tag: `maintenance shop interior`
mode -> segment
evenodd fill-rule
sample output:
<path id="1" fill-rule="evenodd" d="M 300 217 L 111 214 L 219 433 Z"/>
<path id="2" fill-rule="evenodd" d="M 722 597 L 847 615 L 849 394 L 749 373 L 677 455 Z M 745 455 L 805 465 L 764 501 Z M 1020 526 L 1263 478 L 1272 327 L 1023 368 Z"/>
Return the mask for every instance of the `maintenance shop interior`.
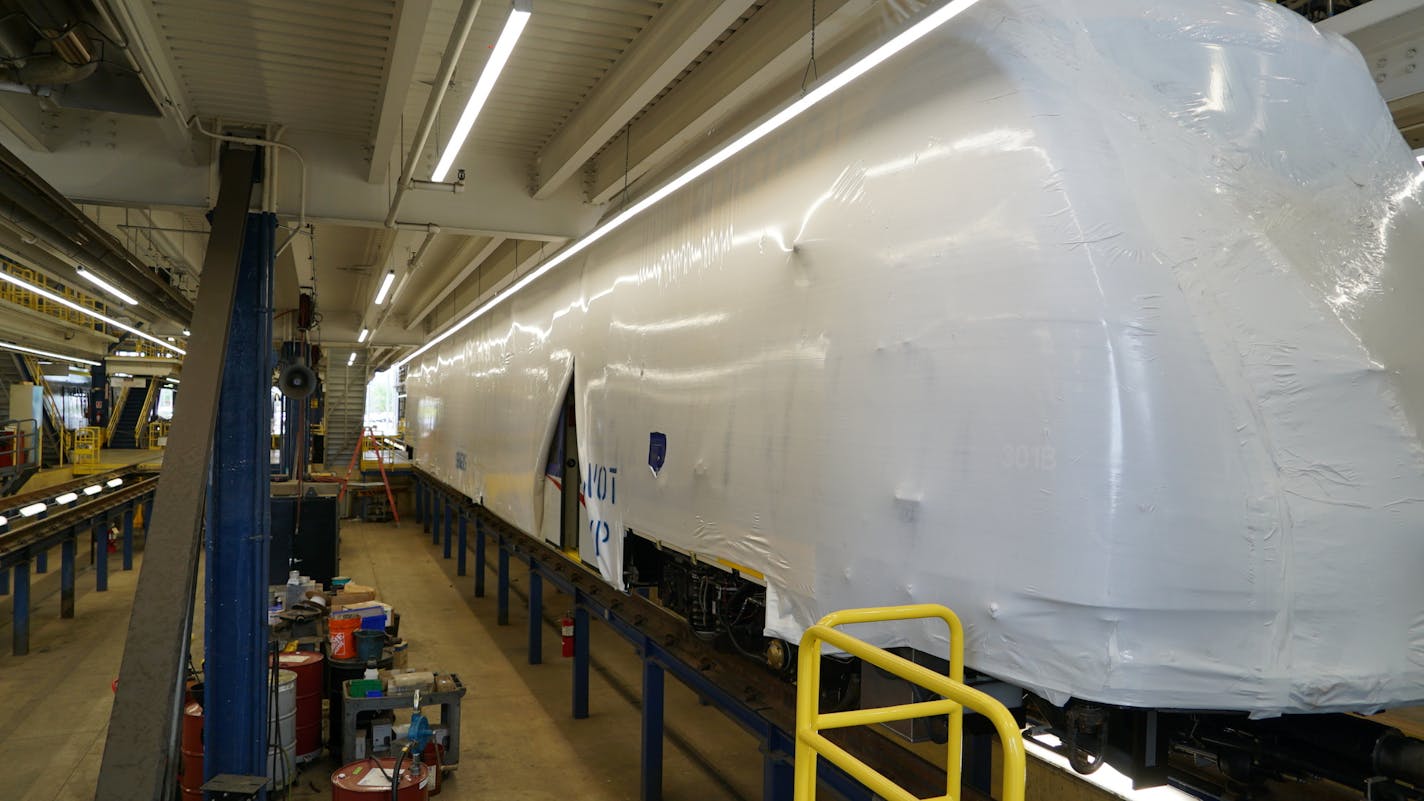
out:
<path id="1" fill-rule="evenodd" d="M 1424 69 L 1424 0 L 0 0 L 0 737 L 2 801 L 873 801 L 1424 801 Z"/>

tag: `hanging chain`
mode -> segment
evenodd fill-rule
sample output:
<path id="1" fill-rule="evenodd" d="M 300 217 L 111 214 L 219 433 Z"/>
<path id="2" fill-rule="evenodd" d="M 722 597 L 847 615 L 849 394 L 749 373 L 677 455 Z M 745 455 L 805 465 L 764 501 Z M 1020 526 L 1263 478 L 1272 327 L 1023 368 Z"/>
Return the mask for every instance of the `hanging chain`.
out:
<path id="1" fill-rule="evenodd" d="M 810 35 L 810 58 L 806 69 L 803 75 L 802 87 L 803 95 L 806 90 L 808 83 L 818 79 L 818 68 L 815 56 L 815 40 L 817 19 L 816 8 L 816 0 L 811 0 L 810 7 L 811 18 Z"/>

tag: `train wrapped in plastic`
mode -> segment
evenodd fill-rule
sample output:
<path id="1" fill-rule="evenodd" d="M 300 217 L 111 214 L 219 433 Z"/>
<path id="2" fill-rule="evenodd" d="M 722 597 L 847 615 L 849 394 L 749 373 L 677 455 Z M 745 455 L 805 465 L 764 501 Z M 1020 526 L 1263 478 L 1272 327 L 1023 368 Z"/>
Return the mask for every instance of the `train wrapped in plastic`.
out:
<path id="1" fill-rule="evenodd" d="M 766 588 L 734 611 L 760 635 L 792 641 L 821 615 L 844 607 L 943 602 L 966 621 L 969 666 L 1061 704 L 1073 698 L 1137 708 L 1236 710 L 1258 717 L 1294 712 L 1366 711 L 1424 700 L 1424 383 L 1421 173 L 1353 46 L 1277 6 L 1245 0 L 987 0 L 931 33 L 498 304 L 408 365 L 408 411 L 419 466 L 528 532 L 566 545 L 620 588 L 637 579 L 626 551 L 635 537 Z M 911 624 L 882 632 L 878 643 L 944 654 L 943 632 Z M 576 537 L 559 530 L 564 479 L 580 487 Z"/>

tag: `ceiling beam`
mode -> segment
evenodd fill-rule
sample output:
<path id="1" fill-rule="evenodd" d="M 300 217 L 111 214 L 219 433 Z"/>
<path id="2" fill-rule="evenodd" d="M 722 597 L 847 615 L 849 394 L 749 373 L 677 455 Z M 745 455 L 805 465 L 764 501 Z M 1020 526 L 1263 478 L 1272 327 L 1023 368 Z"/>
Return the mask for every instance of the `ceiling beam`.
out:
<path id="1" fill-rule="evenodd" d="M 626 162 L 628 183 L 663 165 L 695 141 L 704 139 L 710 129 L 778 84 L 805 71 L 810 55 L 809 2 L 778 2 L 765 5 L 714 52 L 643 115 L 630 131 L 621 132 L 593 163 L 593 180 L 588 199 L 595 204 L 607 203 L 623 189 Z M 876 4 L 873 0 L 818 0 L 817 55 L 860 27 Z M 821 63 L 823 73 L 830 65 Z"/>
<path id="2" fill-rule="evenodd" d="M 413 81 L 419 54 L 432 7 L 432 0 L 400 0 L 390 52 L 387 58 L 381 91 L 376 130 L 371 146 L 370 162 L 367 175 L 367 182 L 379 183 L 386 177 L 391 157 L 397 146 L 403 109 Z"/>
<path id="3" fill-rule="evenodd" d="M 474 295 L 437 324 L 426 335 L 427 339 L 440 334 L 520 278 L 550 255 L 560 249 L 558 245 L 532 248 L 520 259 L 518 242 L 514 242 L 512 247 L 501 250 L 499 257 L 490 263 L 488 269 L 475 273 Z"/>
<path id="4" fill-rule="evenodd" d="M 16 137 L 29 150 L 39 152 L 51 152 L 43 118 L 45 112 L 36 98 L 26 95 L 6 94 L 0 97 L 0 123 Z"/>
<path id="5" fill-rule="evenodd" d="M 405 326 L 407 331 L 414 329 L 421 322 L 449 295 L 484 263 L 507 238 L 501 237 L 491 237 L 485 245 L 461 269 L 453 278 L 446 282 L 433 298 L 421 304 L 419 309 L 407 322 Z"/>
<path id="6" fill-rule="evenodd" d="M 129 44 L 126 52 L 139 74 L 140 79 L 161 114 L 161 129 L 164 138 L 170 148 L 180 153 L 186 163 L 204 163 L 210 151 L 205 143 L 197 143 L 188 126 L 188 120 L 196 113 L 186 93 L 185 85 L 179 76 L 156 15 L 156 11 L 151 0 L 98 0 L 95 5 L 110 26 L 118 29 Z"/>
<path id="7" fill-rule="evenodd" d="M 601 79 L 590 94 L 542 150 L 535 161 L 539 182 L 533 197 L 541 199 L 547 197 L 575 175 L 590 158 L 728 28 L 751 4 L 751 0 L 705 0 L 701 2 L 670 3 L 664 6 L 611 70 Z"/>

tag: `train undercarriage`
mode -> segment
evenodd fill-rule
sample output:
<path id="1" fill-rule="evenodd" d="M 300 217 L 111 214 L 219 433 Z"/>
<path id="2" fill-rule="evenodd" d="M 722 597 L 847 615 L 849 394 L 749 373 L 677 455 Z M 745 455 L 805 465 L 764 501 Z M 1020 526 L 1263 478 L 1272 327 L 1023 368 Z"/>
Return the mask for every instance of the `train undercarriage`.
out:
<path id="1" fill-rule="evenodd" d="M 1196 797 L 1226 801 L 1266 801 L 1270 799 L 1370 799 L 1374 801 L 1424 801 L 1424 743 L 1389 725 L 1347 714 L 1291 715 L 1255 720 L 1245 714 L 1202 710 L 1153 710 L 1075 701 L 1059 706 L 985 676 L 970 676 L 970 682 L 1006 701 L 1026 727 L 1026 735 L 1033 743 L 1061 754 L 1079 774 L 1090 775 L 1107 765 L 1131 778 L 1136 789 L 1172 785 Z M 711 563 L 630 532 L 625 540 L 625 582 L 630 591 L 644 594 L 683 619 L 698 638 L 757 663 L 789 683 L 795 679 L 796 644 L 764 636 L 765 588 L 759 581 L 726 564 Z M 902 702 L 929 699 L 854 659 L 826 657 L 821 701 L 824 712 L 885 703 L 887 693 L 903 692 Z M 894 729 L 903 739 L 944 741 L 944 720 L 920 719 Z M 943 668 L 941 659 L 904 649 L 904 656 Z"/>

